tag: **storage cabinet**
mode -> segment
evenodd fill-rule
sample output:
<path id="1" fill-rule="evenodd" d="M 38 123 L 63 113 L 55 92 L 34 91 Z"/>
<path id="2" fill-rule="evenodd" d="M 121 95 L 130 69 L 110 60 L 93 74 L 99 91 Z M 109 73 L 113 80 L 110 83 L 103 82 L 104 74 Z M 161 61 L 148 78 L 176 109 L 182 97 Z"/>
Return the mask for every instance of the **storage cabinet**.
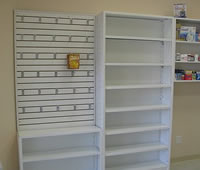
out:
<path id="1" fill-rule="evenodd" d="M 96 33 L 96 95 L 96 113 L 99 119 L 98 124 L 103 129 L 105 136 L 102 142 L 106 146 L 102 147 L 105 153 L 104 169 L 109 170 L 137 170 L 141 169 L 150 170 L 156 169 L 165 170 L 169 169 L 170 159 L 171 122 L 172 116 L 173 82 L 174 44 L 173 40 L 174 34 L 172 27 L 174 23 L 172 18 L 168 17 L 164 17 L 146 16 L 122 13 L 105 12 L 97 16 Z"/>

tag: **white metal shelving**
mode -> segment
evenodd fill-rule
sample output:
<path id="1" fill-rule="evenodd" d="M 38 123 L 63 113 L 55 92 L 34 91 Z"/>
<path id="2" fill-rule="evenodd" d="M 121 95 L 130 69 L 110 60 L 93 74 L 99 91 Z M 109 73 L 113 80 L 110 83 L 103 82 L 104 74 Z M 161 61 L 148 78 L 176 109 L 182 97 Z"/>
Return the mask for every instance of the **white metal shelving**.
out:
<path id="1" fill-rule="evenodd" d="M 104 132 L 103 146 L 103 152 L 105 152 L 106 159 L 102 161 L 103 169 L 110 170 L 116 170 L 121 169 L 130 170 L 150 170 L 155 168 L 165 170 L 169 169 L 170 160 L 172 103 L 173 96 L 174 42 L 174 33 L 173 29 L 174 22 L 173 18 L 169 17 L 149 16 L 133 14 L 109 12 L 104 12 L 97 16 L 96 33 L 96 85 L 97 92 L 96 103 L 97 101 L 96 109 L 98 121 L 98 125 L 103 128 Z M 130 159 L 130 165 L 125 161 Z"/>
<path id="2" fill-rule="evenodd" d="M 200 42 L 193 41 L 189 41 L 175 40 L 176 44 L 176 48 L 175 53 L 186 54 L 199 54 L 200 56 L 200 52 L 199 48 Z M 199 64 L 200 62 L 184 61 L 176 61 L 175 64 L 175 69 L 178 69 L 200 71 L 198 63 Z M 200 21 L 199 19 L 181 18 L 176 18 L 176 23 L 178 22 L 183 26 L 193 26 L 197 28 L 197 32 L 199 32 L 200 30 Z M 175 78 L 174 82 L 177 83 L 200 83 L 200 81 L 198 80 L 176 80 Z M 175 27 L 176 29 L 176 26 Z"/>

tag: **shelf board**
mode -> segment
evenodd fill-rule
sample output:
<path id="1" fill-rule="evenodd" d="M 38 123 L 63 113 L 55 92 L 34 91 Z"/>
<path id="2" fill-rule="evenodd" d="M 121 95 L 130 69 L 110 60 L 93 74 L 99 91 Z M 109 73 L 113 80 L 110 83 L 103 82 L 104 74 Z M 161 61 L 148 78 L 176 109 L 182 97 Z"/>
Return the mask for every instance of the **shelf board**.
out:
<path id="1" fill-rule="evenodd" d="M 139 84 L 137 85 L 108 85 L 106 86 L 106 90 L 122 89 L 141 89 L 156 88 L 168 88 L 172 86 L 165 84 Z"/>
<path id="2" fill-rule="evenodd" d="M 110 39 L 125 40 L 131 40 L 146 41 L 156 41 L 167 42 L 171 42 L 172 40 L 171 39 L 161 38 L 156 38 L 146 37 L 142 37 L 128 36 L 118 36 L 110 35 L 106 35 L 106 39 Z"/>
<path id="3" fill-rule="evenodd" d="M 199 19 L 185 18 L 176 18 L 176 20 L 188 22 L 193 23 L 200 23 L 200 20 Z"/>
<path id="4" fill-rule="evenodd" d="M 152 110 L 165 110 L 171 108 L 167 105 L 148 105 L 146 106 L 141 106 L 125 107 L 114 107 L 106 108 L 106 113 L 121 112 L 137 111 L 141 111 Z"/>
<path id="5" fill-rule="evenodd" d="M 170 20 L 174 19 L 171 17 L 161 16 L 151 15 L 147 15 L 132 13 L 116 12 L 110 11 L 106 11 L 104 12 L 106 17 L 113 17 L 128 18 L 138 19 L 149 20 L 155 20 L 159 21 Z"/>
<path id="6" fill-rule="evenodd" d="M 91 156 L 98 155 L 100 154 L 99 150 L 95 147 L 83 147 L 81 148 L 75 148 L 64 150 L 66 149 L 57 150 L 53 151 L 39 152 L 28 153 L 24 153 L 23 160 L 23 162 L 33 162 L 49 160 L 65 159 L 70 158 L 80 157 Z"/>
<path id="7" fill-rule="evenodd" d="M 167 170 L 167 165 L 159 161 L 151 161 L 153 162 L 142 163 L 131 165 L 127 165 L 114 167 L 110 168 L 106 168 L 106 170 L 156 170 L 154 169 L 159 170 Z"/>
<path id="8" fill-rule="evenodd" d="M 65 128 L 56 128 L 52 129 L 36 130 L 32 130 L 20 131 L 18 132 L 18 136 L 22 138 L 22 139 L 29 138 L 45 137 L 50 136 L 54 136 L 67 135 L 76 134 L 80 134 L 95 133 L 100 132 L 100 128 L 99 128 L 95 126 L 84 126 L 86 127 L 81 127 Z"/>
<path id="9" fill-rule="evenodd" d="M 194 42 L 186 41 L 176 40 L 176 43 L 189 44 L 199 44 L 200 46 L 200 42 Z"/>
<path id="10" fill-rule="evenodd" d="M 190 61 L 176 61 L 176 63 L 189 64 L 200 64 L 200 62 Z"/>
<path id="11" fill-rule="evenodd" d="M 172 66 L 169 64 L 155 63 L 105 63 L 105 66 Z"/>
<path id="12" fill-rule="evenodd" d="M 200 80 L 174 80 L 175 83 L 200 83 Z"/>
<path id="13" fill-rule="evenodd" d="M 138 124 L 140 125 L 130 126 L 115 126 L 107 128 L 106 132 L 104 133 L 107 135 L 111 135 L 126 134 L 131 133 L 146 132 L 151 131 L 162 130 L 166 130 L 170 128 L 167 125 L 163 124 Z"/>
<path id="14" fill-rule="evenodd" d="M 106 149 L 106 155 L 107 157 L 110 156 L 124 155 L 128 154 L 132 154 L 145 152 L 158 151 L 163 150 L 167 150 L 169 146 L 158 143 L 151 143 L 149 144 L 145 144 L 131 145 L 117 146 L 111 147 Z"/>

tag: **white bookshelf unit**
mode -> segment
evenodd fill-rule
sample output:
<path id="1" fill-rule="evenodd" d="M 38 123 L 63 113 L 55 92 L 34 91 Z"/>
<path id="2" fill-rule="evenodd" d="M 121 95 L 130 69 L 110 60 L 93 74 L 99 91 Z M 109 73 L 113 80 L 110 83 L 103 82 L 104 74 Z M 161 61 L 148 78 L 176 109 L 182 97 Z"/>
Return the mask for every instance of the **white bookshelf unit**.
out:
<path id="1" fill-rule="evenodd" d="M 95 64 L 94 59 L 95 15 L 81 15 L 61 13 L 15 10 L 15 43 L 16 99 L 16 105 L 18 132 L 19 162 L 21 170 L 101 170 L 102 155 L 102 138 L 101 129 L 96 125 L 95 100 Z M 80 69 L 72 70 L 67 67 L 67 55 L 70 53 L 80 53 Z"/>
<path id="2" fill-rule="evenodd" d="M 175 40 L 176 44 L 176 48 L 175 53 L 185 54 L 189 54 L 193 55 L 198 54 L 200 57 L 200 42 L 194 41 L 187 41 L 181 40 L 176 38 Z M 175 61 L 175 69 L 187 70 L 196 71 L 200 71 L 199 67 L 200 61 Z M 176 18 L 176 23 L 178 23 L 182 25 L 180 26 L 185 26 L 196 27 L 196 31 L 199 32 L 200 30 L 200 20 L 198 19 L 180 18 Z M 176 80 L 175 78 L 174 82 L 177 83 L 200 83 L 200 80 Z M 175 27 L 176 29 L 176 24 Z"/>
<path id="3" fill-rule="evenodd" d="M 150 16 L 125 13 L 108 12 L 104 12 L 97 16 L 96 23 L 96 107 L 97 125 L 103 129 L 102 152 L 106 157 L 102 161 L 102 170 L 151 170 L 155 169 L 162 170 L 169 170 L 170 164 L 171 129 L 173 94 L 174 64 L 174 30 L 172 29 L 174 24 L 174 19 L 170 17 Z"/>

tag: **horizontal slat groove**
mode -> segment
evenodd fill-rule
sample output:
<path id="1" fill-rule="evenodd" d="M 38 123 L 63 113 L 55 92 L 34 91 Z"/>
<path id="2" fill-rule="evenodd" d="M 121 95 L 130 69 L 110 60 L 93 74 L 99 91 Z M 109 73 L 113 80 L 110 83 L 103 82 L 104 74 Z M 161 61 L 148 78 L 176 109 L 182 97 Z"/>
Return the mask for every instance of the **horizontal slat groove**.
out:
<path id="1" fill-rule="evenodd" d="M 28 125 L 20 125 L 20 131 L 27 130 L 36 130 L 47 129 L 51 128 L 49 129 L 56 128 L 61 128 L 65 127 L 65 128 L 69 127 L 73 127 L 88 126 L 95 126 L 95 123 L 93 119 L 92 121 L 88 121 L 72 122 L 56 123 L 48 124 L 44 124 Z"/>
<path id="2" fill-rule="evenodd" d="M 65 31 L 49 30 L 37 30 L 25 29 L 21 28 L 21 29 L 16 28 L 16 34 L 19 35 L 41 35 L 39 36 L 44 35 L 60 36 L 82 36 L 80 35 L 85 36 L 93 36 L 94 38 L 94 32 L 92 31 L 82 31 L 78 30 L 80 31 L 75 30 L 67 31 L 63 30 Z"/>
<path id="3" fill-rule="evenodd" d="M 44 123 L 59 122 L 68 122 L 81 121 L 94 120 L 94 115 L 89 115 L 91 116 L 82 115 L 84 116 L 69 117 L 53 118 L 41 118 L 27 119 L 19 120 L 19 123 L 22 124 L 39 124 Z"/>
<path id="4" fill-rule="evenodd" d="M 22 11 L 16 11 L 16 17 L 37 17 L 52 18 L 67 19 L 72 19 L 87 20 L 85 19 L 90 20 L 94 20 L 94 16 L 82 15 L 78 16 L 80 15 L 70 15 L 64 14 L 48 13 L 48 14 L 45 12 L 37 13 L 39 12 L 34 12 L 34 11 L 32 12 L 28 11 L 30 12 Z"/>
<path id="5" fill-rule="evenodd" d="M 32 125 L 45 124 L 58 123 L 62 123 L 75 122 L 85 122 L 94 121 L 94 119 L 88 119 L 84 120 L 80 120 L 68 121 L 54 121 L 50 122 L 38 123 L 18 123 L 21 125 Z M 20 120 L 19 122 L 21 122 Z"/>
<path id="6" fill-rule="evenodd" d="M 43 64 L 50 65 L 61 65 L 65 66 L 64 65 L 66 66 L 67 62 L 65 58 L 65 60 L 54 60 L 56 59 L 50 60 L 42 60 L 42 59 L 40 60 L 36 59 L 32 60 L 34 59 L 31 59 L 27 60 L 18 60 L 17 63 L 18 66 L 27 65 L 45 65 Z M 94 65 L 94 60 L 80 60 L 80 64 L 83 65 Z M 78 69 L 77 71 L 79 71 Z"/>
<path id="7" fill-rule="evenodd" d="M 94 98 L 94 95 L 92 94 L 70 94 L 66 95 L 43 95 L 27 96 L 21 96 L 19 102 L 26 101 L 42 101 L 47 100 L 45 101 L 58 100 L 68 100 L 83 99 L 90 99 Z"/>
<path id="8" fill-rule="evenodd" d="M 73 117 L 71 118 L 75 117 L 86 116 L 93 116 L 93 114 L 86 114 L 84 115 L 78 115 L 64 116 L 57 116 L 43 117 L 39 117 L 39 119 L 42 119 L 40 120 L 45 119 L 51 119 L 56 118 L 54 119 L 59 118 L 69 118 Z M 37 118 L 19 118 L 19 120 L 31 120 L 38 119 L 38 116 Z"/>
<path id="9" fill-rule="evenodd" d="M 43 89 L 56 88 L 54 87 L 61 88 L 65 88 L 80 87 L 92 87 L 94 86 L 94 82 L 84 82 L 78 83 L 80 82 L 76 82 L 74 83 L 51 83 L 49 84 L 45 83 L 29 84 L 22 84 L 24 83 L 20 84 L 18 83 L 17 85 L 18 89 L 33 89 L 38 88 L 36 89 L 40 88 Z"/>
<path id="10" fill-rule="evenodd" d="M 47 117 L 66 117 L 75 116 L 92 115 L 94 114 L 94 110 L 80 110 L 82 111 L 78 110 L 80 111 L 63 111 L 57 112 L 59 111 L 53 112 L 48 112 L 32 113 L 19 113 L 19 119 L 25 119 L 38 118 L 42 117 L 40 118 Z"/>
<path id="11" fill-rule="evenodd" d="M 83 99 L 67 100 L 55 100 L 39 101 L 30 102 L 32 101 L 20 102 L 18 102 L 18 107 L 26 107 L 31 106 L 29 107 L 39 106 L 37 107 L 44 106 L 48 106 L 64 104 L 66 105 L 77 104 L 81 104 L 90 103 L 94 101 L 93 97 L 92 99 Z"/>
<path id="12" fill-rule="evenodd" d="M 39 22 L 22 22 L 18 21 L 15 23 L 24 24 L 22 23 L 27 24 L 36 24 L 34 23 L 39 24 L 43 24 L 56 25 L 67 25 L 72 26 L 70 25 L 79 26 L 94 26 L 94 23 L 93 25 L 85 24 L 75 24 L 71 23 L 73 24 L 58 23 L 52 23 L 48 22 L 50 23 L 46 22 L 48 23 L 42 22 L 37 21 Z"/>

